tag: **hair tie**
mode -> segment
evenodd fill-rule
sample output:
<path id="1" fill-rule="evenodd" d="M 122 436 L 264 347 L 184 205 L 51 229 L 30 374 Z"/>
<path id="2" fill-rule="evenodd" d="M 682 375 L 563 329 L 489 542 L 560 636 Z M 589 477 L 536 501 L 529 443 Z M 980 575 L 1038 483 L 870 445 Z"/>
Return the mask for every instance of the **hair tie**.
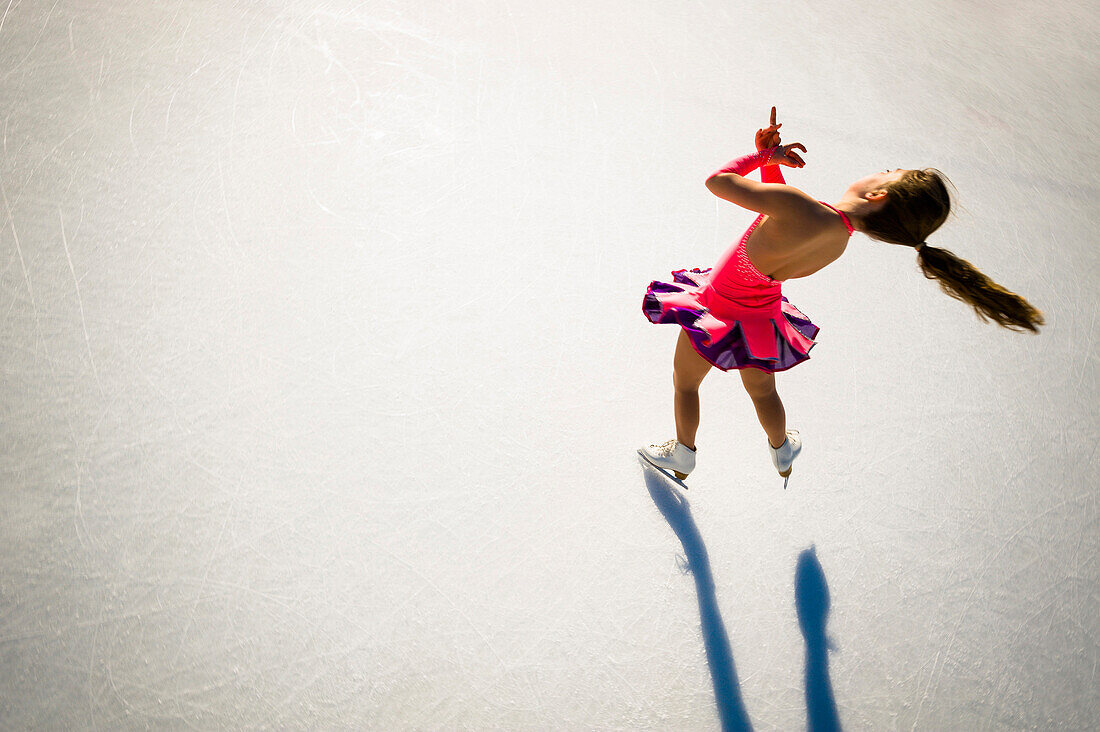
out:
<path id="1" fill-rule="evenodd" d="M 922 249 L 926 246 L 927 246 L 927 242 L 922 242 L 916 245 L 915 246 L 915 250 L 920 253 Z"/>

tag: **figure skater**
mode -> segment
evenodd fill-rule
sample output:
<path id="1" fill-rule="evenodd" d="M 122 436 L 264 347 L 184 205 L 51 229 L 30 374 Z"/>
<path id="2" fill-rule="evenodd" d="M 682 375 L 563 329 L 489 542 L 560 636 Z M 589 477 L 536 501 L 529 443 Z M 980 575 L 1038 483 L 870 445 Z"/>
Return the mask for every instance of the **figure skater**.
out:
<path id="1" fill-rule="evenodd" d="M 980 318 L 1013 330 L 1037 332 L 1043 315 L 1025 300 L 1002 287 L 949 251 L 931 246 L 926 241 L 950 214 L 950 198 L 943 175 L 934 169 L 912 170 L 896 169 L 870 175 L 851 184 L 835 206 L 816 200 L 797 188 L 786 185 L 778 166 L 804 168 L 804 144 L 781 144 L 774 106 L 769 127 L 756 131 L 756 153 L 736 159 L 707 178 L 706 187 L 718 197 L 760 214 L 736 244 L 728 249 L 712 268 L 673 271 L 674 283 L 651 282 L 644 297 L 643 312 L 652 323 L 675 323 L 682 327 L 675 350 L 673 379 L 676 439 L 638 451 L 648 462 L 683 481 L 696 464 L 696 434 L 700 418 L 698 388 L 711 367 L 738 371 L 767 437 L 773 464 L 786 483 L 802 445 L 797 430 L 787 430 L 784 406 L 776 390 L 774 374 L 806 361 L 819 328 L 782 295 L 781 282 L 814 274 L 843 255 L 853 230 L 883 242 L 913 247 L 925 278 L 936 279 L 947 294 L 973 306 Z M 760 167 L 763 184 L 744 177 Z"/>

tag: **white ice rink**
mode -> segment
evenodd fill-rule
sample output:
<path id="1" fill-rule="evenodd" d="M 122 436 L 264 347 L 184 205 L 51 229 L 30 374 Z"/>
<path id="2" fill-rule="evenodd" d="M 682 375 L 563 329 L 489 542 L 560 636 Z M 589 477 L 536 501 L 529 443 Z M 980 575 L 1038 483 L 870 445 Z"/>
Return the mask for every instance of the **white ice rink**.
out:
<path id="1" fill-rule="evenodd" d="M 714 730 L 732 729 L 959 730 L 1085 730 L 1100 727 L 1100 523 L 1098 517 L 1100 210 L 1100 5 L 1084 2 L 651 2 L 208 0 L 3 0 L 0 13 L 0 729 Z M 772 468 L 761 429 L 736 375 L 713 372 L 704 383 L 699 465 L 685 494 L 639 466 L 635 448 L 673 437 L 671 367 L 676 327 L 649 325 L 640 310 L 646 284 L 682 267 L 709 267 L 754 217 L 706 191 L 704 177 L 751 146 L 774 103 L 786 141 L 806 144 L 806 169 L 786 171 L 789 183 L 834 203 L 852 180 L 887 168 L 937 166 L 958 188 L 957 213 L 933 238 L 1041 308 L 1048 323 L 1036 337 L 987 325 L 920 275 L 911 251 L 855 236 L 841 261 L 783 291 L 822 328 L 812 360 L 778 377 L 790 423 L 806 440 L 787 492 Z M 827 640 L 812 629 L 828 594 Z"/>

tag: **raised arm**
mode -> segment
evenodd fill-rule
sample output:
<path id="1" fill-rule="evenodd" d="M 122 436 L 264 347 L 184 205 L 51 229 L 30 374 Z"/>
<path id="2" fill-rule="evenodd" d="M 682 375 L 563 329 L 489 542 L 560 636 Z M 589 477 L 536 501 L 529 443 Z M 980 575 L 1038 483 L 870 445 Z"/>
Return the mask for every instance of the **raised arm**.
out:
<path id="1" fill-rule="evenodd" d="M 782 219 L 793 210 L 804 206 L 808 196 L 797 189 L 777 183 L 758 183 L 745 176 L 762 166 L 787 165 L 793 167 L 803 167 L 805 163 L 795 150 L 799 149 L 805 152 L 806 148 L 798 143 L 766 149 L 737 159 L 712 174 L 706 181 L 707 187 L 714 195 L 748 209 Z"/>
<path id="2" fill-rule="evenodd" d="M 761 167 L 761 178 L 764 183 L 780 184 L 781 185 L 785 184 L 785 179 L 781 172 L 779 165 L 766 165 Z"/>
<path id="3" fill-rule="evenodd" d="M 770 115 L 770 122 L 768 127 L 757 130 L 755 137 L 755 146 L 758 151 L 779 146 L 781 142 L 781 136 L 779 132 L 782 123 L 777 123 L 777 112 L 776 107 L 772 105 Z M 760 168 L 762 182 L 767 183 L 785 184 L 785 180 L 778 165 L 764 165 Z"/>

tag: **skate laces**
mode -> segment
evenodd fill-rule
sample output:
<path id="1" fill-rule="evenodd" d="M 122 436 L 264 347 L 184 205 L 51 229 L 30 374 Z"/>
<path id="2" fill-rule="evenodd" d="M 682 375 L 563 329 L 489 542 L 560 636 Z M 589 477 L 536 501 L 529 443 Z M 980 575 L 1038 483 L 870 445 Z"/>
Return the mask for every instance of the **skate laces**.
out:
<path id="1" fill-rule="evenodd" d="M 675 452 L 676 441 L 674 438 L 663 443 L 653 443 L 646 449 L 651 455 L 671 458 Z"/>
<path id="2" fill-rule="evenodd" d="M 791 441 L 791 438 L 801 441 L 798 430 L 787 430 L 785 433 L 785 442 L 778 448 L 772 448 L 778 451 L 793 450 L 794 446 Z"/>

